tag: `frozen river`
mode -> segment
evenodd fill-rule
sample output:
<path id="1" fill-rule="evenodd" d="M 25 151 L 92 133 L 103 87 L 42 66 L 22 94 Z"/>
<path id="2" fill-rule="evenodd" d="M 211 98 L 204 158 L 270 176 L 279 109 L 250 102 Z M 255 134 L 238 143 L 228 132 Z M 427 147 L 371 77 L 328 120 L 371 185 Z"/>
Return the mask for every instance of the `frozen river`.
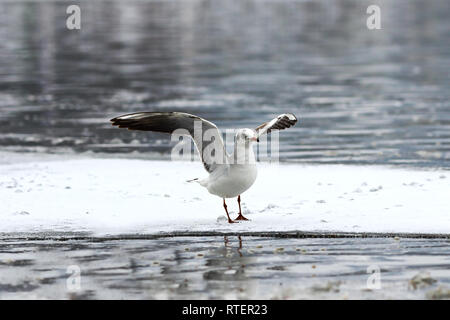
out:
<path id="1" fill-rule="evenodd" d="M 82 17 L 81 31 L 69 31 L 65 27 L 67 1 L 0 1 L 0 229 L 0 298 L 74 298 L 203 299 L 218 298 L 261 299 L 331 298 L 342 299 L 450 298 L 450 280 L 448 195 L 450 160 L 450 8 L 448 0 L 419 1 L 401 0 L 381 1 L 382 30 L 366 29 L 368 0 L 328 1 L 79 1 Z M 189 189 L 183 182 L 203 170 L 197 162 L 177 166 L 167 161 L 144 161 L 168 159 L 173 146 L 166 135 L 119 130 L 110 126 L 109 119 L 120 114 L 137 111 L 185 111 L 210 119 L 221 128 L 254 127 L 280 113 L 291 112 L 300 117 L 297 126 L 280 134 L 280 160 L 284 163 L 276 169 L 267 167 L 252 190 L 243 197 L 244 209 L 253 221 L 232 228 L 223 222 L 221 203 L 200 189 Z M 346 237 L 338 232 L 371 232 L 372 238 Z M 157 237 L 158 232 L 195 231 L 171 237 Z M 293 229 L 308 237 L 281 237 Z M 252 230 L 277 232 L 276 236 L 251 234 Z M 423 233 L 432 234 L 429 238 L 413 237 Z M 324 237 L 316 238 L 316 231 L 323 231 Z M 407 239 L 398 232 L 410 232 Z"/>

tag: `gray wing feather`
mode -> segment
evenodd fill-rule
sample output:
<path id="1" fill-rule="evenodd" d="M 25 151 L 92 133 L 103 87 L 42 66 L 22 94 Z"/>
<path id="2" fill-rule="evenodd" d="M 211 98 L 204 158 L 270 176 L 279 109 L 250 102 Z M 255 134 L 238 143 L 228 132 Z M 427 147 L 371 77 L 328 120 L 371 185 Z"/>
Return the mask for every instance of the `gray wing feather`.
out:
<path id="1" fill-rule="evenodd" d="M 258 137 L 265 133 L 268 134 L 272 131 L 275 130 L 282 130 L 290 127 L 295 125 L 298 121 L 295 115 L 290 113 L 285 113 L 287 114 L 282 114 L 270 121 L 264 123 L 259 126 L 255 129 L 256 132 Z"/>
<path id="2" fill-rule="evenodd" d="M 219 164 L 227 164 L 227 153 L 220 133 L 217 127 L 212 123 L 202 118 L 191 114 L 179 112 L 138 112 L 124 115 L 111 119 L 112 125 L 131 130 L 152 131 L 166 133 L 172 133 L 178 129 L 185 129 L 194 141 L 205 168 L 209 173 L 213 172 Z M 211 138 L 211 141 L 204 141 L 204 133 L 208 130 L 212 130 L 211 135 L 215 138 Z M 210 151 L 212 148 L 213 152 L 222 152 L 222 157 L 219 153 L 217 157 L 211 156 Z M 209 146 L 207 152 L 204 151 Z"/>

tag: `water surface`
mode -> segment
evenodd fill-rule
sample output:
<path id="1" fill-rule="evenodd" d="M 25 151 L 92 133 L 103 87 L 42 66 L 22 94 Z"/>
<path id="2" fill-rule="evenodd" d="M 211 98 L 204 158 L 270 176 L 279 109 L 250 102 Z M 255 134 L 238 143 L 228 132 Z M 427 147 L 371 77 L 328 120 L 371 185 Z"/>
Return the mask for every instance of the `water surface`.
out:
<path id="1" fill-rule="evenodd" d="M 67 1 L 0 1 L 0 145 L 2 149 L 23 152 L 80 153 L 84 152 L 109 153 L 146 157 L 167 157 L 171 147 L 166 136 L 120 130 L 111 127 L 107 119 L 122 113 L 138 111 L 184 111 L 197 114 L 213 121 L 223 128 L 253 127 L 281 112 L 292 112 L 300 116 L 300 124 L 281 135 L 281 159 L 287 161 L 322 163 L 359 163 L 396 164 L 450 168 L 450 3 L 446 0 L 414 0 L 378 1 L 382 11 L 382 29 L 371 31 L 366 28 L 366 9 L 371 1 L 244 1 L 79 1 L 83 16 L 81 31 L 69 31 L 65 27 Z"/>
<path id="2" fill-rule="evenodd" d="M 51 299 L 184 299 L 278 299 L 426 299 L 450 298 L 450 262 L 448 254 L 448 239 L 363 238 L 313 238 L 291 239 L 237 236 L 169 237 L 150 239 L 75 239 L 68 238 L 23 240 L 11 238 L 0 242 L 0 299 L 16 298 Z M 74 270 L 79 271 L 81 287 L 71 286 Z M 379 282 L 373 278 L 373 272 L 379 272 Z"/>

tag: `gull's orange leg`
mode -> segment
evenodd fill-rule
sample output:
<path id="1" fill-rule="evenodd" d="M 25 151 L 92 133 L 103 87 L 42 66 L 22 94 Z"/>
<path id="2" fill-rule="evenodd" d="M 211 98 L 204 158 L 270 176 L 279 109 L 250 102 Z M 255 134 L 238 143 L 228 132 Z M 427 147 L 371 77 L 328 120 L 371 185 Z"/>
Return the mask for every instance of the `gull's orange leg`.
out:
<path id="1" fill-rule="evenodd" d="M 238 200 L 239 208 L 239 213 L 238 217 L 234 220 L 236 221 L 237 220 L 243 220 L 247 221 L 250 219 L 245 218 L 242 214 L 241 206 L 240 201 L 240 194 L 237 199 Z"/>
<path id="2" fill-rule="evenodd" d="M 227 206 L 225 201 L 225 197 L 223 200 L 223 205 L 226 212 L 228 218 L 228 222 L 230 223 L 234 223 L 233 219 L 232 221 L 227 210 Z"/>
<path id="3" fill-rule="evenodd" d="M 239 248 L 237 250 L 241 258 L 242 256 L 243 258 L 243 255 L 241 251 L 242 247 L 242 241 L 241 236 L 238 236 L 239 244 Z M 244 267 L 244 265 L 241 266 Z"/>

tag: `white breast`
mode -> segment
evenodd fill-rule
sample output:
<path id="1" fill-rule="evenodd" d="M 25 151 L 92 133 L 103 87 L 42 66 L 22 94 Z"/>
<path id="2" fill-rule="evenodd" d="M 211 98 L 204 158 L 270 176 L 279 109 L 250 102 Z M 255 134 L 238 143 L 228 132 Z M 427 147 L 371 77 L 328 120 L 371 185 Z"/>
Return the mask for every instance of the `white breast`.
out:
<path id="1" fill-rule="evenodd" d="M 218 176 L 214 177 L 210 176 L 211 177 L 202 183 L 210 193 L 223 198 L 231 198 L 236 197 L 250 188 L 256 180 L 257 172 L 256 164 L 244 164 L 246 165 L 233 164 Z"/>

